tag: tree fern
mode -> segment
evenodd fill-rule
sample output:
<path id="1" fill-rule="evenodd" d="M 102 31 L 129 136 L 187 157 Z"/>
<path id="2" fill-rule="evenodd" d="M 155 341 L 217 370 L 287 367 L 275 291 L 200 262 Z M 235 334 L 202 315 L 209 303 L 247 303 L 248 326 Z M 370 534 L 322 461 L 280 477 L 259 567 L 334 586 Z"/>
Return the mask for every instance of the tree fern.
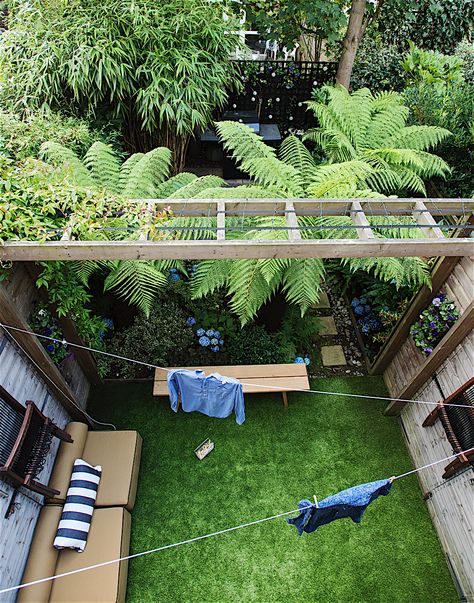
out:
<path id="1" fill-rule="evenodd" d="M 325 271 L 323 261 L 319 258 L 305 258 L 307 259 L 292 260 L 284 272 L 283 281 L 283 291 L 285 291 L 287 302 L 298 305 L 303 316 L 307 310 L 319 300 L 321 288 L 321 283 L 323 280 Z"/>
<path id="2" fill-rule="evenodd" d="M 166 180 L 169 174 L 171 162 L 171 151 L 163 147 L 158 147 L 147 153 L 136 162 L 131 169 L 121 194 L 125 197 L 132 198 L 153 198 L 157 187 Z"/>
<path id="3" fill-rule="evenodd" d="M 97 141 L 89 148 L 84 158 L 83 162 L 89 171 L 93 179 L 97 186 L 113 193 L 120 193 L 120 163 L 116 154 L 110 146 L 99 141 Z"/>
<path id="4" fill-rule="evenodd" d="M 154 262 L 142 261 L 123 260 L 121 261 L 114 261 L 112 270 L 105 280 L 104 285 L 104 291 L 113 289 L 117 294 L 128 302 L 136 306 L 140 309 L 148 316 L 152 307 L 156 294 L 163 289 L 167 282 L 167 278 L 156 266 Z"/>
<path id="5" fill-rule="evenodd" d="M 264 158 L 274 157 L 275 153 L 274 149 L 265 144 L 260 136 L 255 133 L 252 129 L 245 125 L 237 122 L 229 121 L 216 122 L 216 128 L 219 138 L 223 143 L 225 149 L 232 151 L 234 158 L 239 162 L 246 160 Z"/>
<path id="6" fill-rule="evenodd" d="M 73 181 L 79 186 L 92 187 L 96 185 L 90 173 L 82 162 L 72 150 L 58 143 L 51 141 L 47 141 L 40 146 L 40 156 L 43 160 L 47 161 L 53 165 L 62 167 L 68 171 Z"/>

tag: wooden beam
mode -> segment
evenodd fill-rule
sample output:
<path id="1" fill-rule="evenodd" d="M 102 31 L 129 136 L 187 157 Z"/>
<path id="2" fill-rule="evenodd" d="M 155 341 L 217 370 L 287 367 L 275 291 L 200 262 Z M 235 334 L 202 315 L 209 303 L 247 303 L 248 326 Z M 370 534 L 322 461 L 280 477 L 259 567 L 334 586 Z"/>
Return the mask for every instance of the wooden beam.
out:
<path id="1" fill-rule="evenodd" d="M 286 204 L 285 209 L 286 223 L 289 228 L 288 233 L 289 240 L 294 241 L 298 241 L 302 239 L 300 231 L 298 227 L 298 223 L 293 202 L 289 201 Z"/>
<path id="2" fill-rule="evenodd" d="M 474 239 L 466 238 L 447 238 L 442 239 L 375 239 L 371 240 L 333 239 L 287 241 L 277 240 L 227 240 L 218 242 L 207 240 L 189 241 L 185 240 L 153 241 L 52 241 L 44 243 L 11 241 L 0 244 L 0 261 L 32 261 L 104 259 L 156 260 L 161 259 L 255 259 L 272 257 L 277 258 L 309 258 L 313 257 L 328 258 L 363 257 L 400 257 L 413 256 L 424 257 L 447 256 L 474 256 Z"/>
<path id="3" fill-rule="evenodd" d="M 448 332 L 430 355 L 425 360 L 409 383 L 398 393 L 399 398 L 411 399 L 422 386 L 427 382 L 430 377 L 474 328 L 474 302 L 471 303 L 454 325 Z M 405 405 L 405 402 L 395 401 L 389 404 L 383 414 L 390 416 L 398 414 Z"/>
<path id="4" fill-rule="evenodd" d="M 221 200 L 217 202 L 217 234 L 216 232 L 217 241 L 221 241 L 225 240 L 225 216 L 226 206 L 225 201 Z"/>
<path id="5" fill-rule="evenodd" d="M 20 351 L 22 347 L 30 357 L 40 377 L 71 416 L 74 419 L 91 423 L 86 416 L 75 404 L 79 404 L 73 392 L 36 337 L 18 331 L 8 330 L 8 333 L 14 341 L 18 343 Z M 0 284 L 0 323 L 25 330 L 30 330 L 29 325 L 21 319 L 16 310 L 14 302 L 4 286 Z M 4 334 L 4 329 L 0 327 L 0 331 Z"/>
<path id="6" fill-rule="evenodd" d="M 427 208 L 424 202 L 420 200 L 416 200 L 414 206 L 415 211 L 413 215 L 415 219 L 420 226 L 430 226 L 430 228 L 424 228 L 423 233 L 428 237 L 435 238 L 439 238 L 443 239 L 445 236 L 435 220 Z"/>
<path id="7" fill-rule="evenodd" d="M 369 222 L 364 212 L 363 211 L 361 203 L 358 201 L 353 201 L 352 206 L 351 214 L 351 218 L 356 226 L 358 226 L 357 230 L 357 234 L 360 239 L 364 240 L 375 239 L 375 236 L 372 230 Z"/>

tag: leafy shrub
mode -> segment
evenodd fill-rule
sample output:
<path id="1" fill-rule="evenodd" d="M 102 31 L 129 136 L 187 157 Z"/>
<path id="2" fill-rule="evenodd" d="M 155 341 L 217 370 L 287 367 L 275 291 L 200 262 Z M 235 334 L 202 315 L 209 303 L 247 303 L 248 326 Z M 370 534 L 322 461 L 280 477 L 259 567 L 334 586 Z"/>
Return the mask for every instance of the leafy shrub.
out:
<path id="1" fill-rule="evenodd" d="M 21 119 L 13 113 L 0 110 L 0 152 L 19 160 L 37 156 L 41 145 L 46 141 L 51 141 L 65 145 L 81 157 L 94 142 L 99 140 L 117 145 L 119 137 L 117 133 L 113 131 L 109 132 L 93 130 L 87 121 L 72 117 L 66 117 L 54 112 L 50 112 L 46 114 L 36 113 L 28 115 Z"/>
<path id="2" fill-rule="evenodd" d="M 463 60 L 462 68 L 462 72 L 464 76 L 465 81 L 470 84 L 474 85 L 474 43 L 465 40 L 465 41 L 460 42 L 456 48 L 455 53 L 456 56 Z"/>
<path id="3" fill-rule="evenodd" d="M 442 54 L 438 52 L 422 50 L 410 42 L 409 50 L 405 57 L 401 63 L 403 69 L 410 84 L 430 83 L 428 84 L 439 83 L 444 85 L 458 83 L 463 79 L 461 68 L 463 63 L 462 59 L 456 56 Z"/>
<path id="4" fill-rule="evenodd" d="M 293 362 L 295 358 L 308 356 L 318 335 L 320 328 L 320 322 L 318 317 L 306 314 L 303 318 L 297 307 L 287 305 L 284 315 L 281 326 L 275 336 L 277 343 L 278 351 L 284 362 Z"/>
<path id="5" fill-rule="evenodd" d="M 429 307 L 421 313 L 420 320 L 411 327 L 410 332 L 417 347 L 428 357 L 436 346 L 441 340 L 447 332 L 454 324 L 459 317 L 459 313 L 452 301 L 447 298 L 445 293 L 439 293 L 432 301 Z"/>
<path id="6" fill-rule="evenodd" d="M 277 345 L 277 335 L 270 335 L 263 326 L 252 324 L 244 327 L 233 339 L 229 341 L 228 351 L 231 363 L 236 365 L 243 364 L 270 364 L 287 362 L 286 358 Z"/>
<path id="7" fill-rule="evenodd" d="M 29 325 L 34 332 L 52 338 L 62 340 L 63 334 L 57 320 L 52 315 L 48 308 L 41 304 L 34 308 L 29 320 Z M 39 340 L 55 365 L 58 366 L 67 358 L 69 358 L 73 355 L 64 344 L 41 338 Z"/>
<path id="8" fill-rule="evenodd" d="M 351 85 L 354 90 L 366 87 L 370 88 L 374 92 L 378 92 L 384 90 L 390 90 L 401 91 L 404 85 L 403 72 L 400 63 L 402 58 L 402 54 L 398 46 L 394 44 L 382 44 L 380 40 L 367 37 L 363 39 L 358 51 L 351 78 Z"/>
<path id="9" fill-rule="evenodd" d="M 189 315 L 187 310 L 181 306 L 177 298 L 167 297 L 162 297 L 158 303 L 154 305 L 148 318 L 142 311 L 138 314 L 131 325 L 122 331 L 114 333 L 113 337 L 107 341 L 107 352 L 164 367 L 189 365 L 189 358 L 188 349 L 193 346 L 195 338 L 193 330 L 185 323 Z M 133 363 L 109 358 L 100 361 L 104 363 L 108 375 L 114 377 L 131 378 L 149 376 L 153 374 L 153 368 L 141 367 Z"/>

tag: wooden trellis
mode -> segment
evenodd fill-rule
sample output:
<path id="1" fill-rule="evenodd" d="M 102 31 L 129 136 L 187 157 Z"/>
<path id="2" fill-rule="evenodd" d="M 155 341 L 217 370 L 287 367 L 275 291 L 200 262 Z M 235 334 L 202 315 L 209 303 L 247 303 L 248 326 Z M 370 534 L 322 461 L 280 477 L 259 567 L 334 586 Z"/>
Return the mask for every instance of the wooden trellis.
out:
<path id="1" fill-rule="evenodd" d="M 137 200 L 137 204 L 146 205 L 150 211 L 150 221 L 135 235 L 134 240 L 73 240 L 71 228 L 67 225 L 56 241 L 39 242 L 29 241 L 7 241 L 0 245 L 0 260 L 29 261 L 99 259 L 126 259 L 145 260 L 168 259 L 216 259 L 291 258 L 398 257 L 411 256 L 426 257 L 474 255 L 474 239 L 466 235 L 465 229 L 461 236 L 449 236 L 458 233 L 472 217 L 474 210 L 474 201 L 470 199 L 436 199 L 198 199 Z M 173 216 L 216 218 L 215 233 L 216 239 L 186 239 L 172 238 L 165 221 L 160 224 L 154 223 L 154 210 L 170 209 Z M 227 217 L 240 217 L 243 225 L 246 217 L 258 217 L 275 218 L 275 225 L 261 227 L 266 237 L 247 239 L 233 239 L 226 236 L 227 232 L 239 230 L 234 221 L 229 227 Z M 330 217 L 349 216 L 358 238 L 308 238 L 317 234 L 299 220 L 307 216 L 326 218 L 314 231 L 337 233 L 338 224 L 330 225 Z M 396 238 L 398 228 L 409 228 L 410 224 L 400 226 L 399 216 L 413 216 L 414 226 L 420 228 L 424 238 Z M 381 238 L 377 233 L 377 216 L 386 219 L 379 227 L 393 228 L 394 238 Z M 152 225 L 155 232 L 167 232 L 168 239 L 155 236 L 153 241 L 149 238 Z M 287 238 L 268 236 L 268 231 L 288 232 Z M 252 225 L 242 229 L 255 230 Z M 435 218 L 445 220 L 441 225 Z"/>

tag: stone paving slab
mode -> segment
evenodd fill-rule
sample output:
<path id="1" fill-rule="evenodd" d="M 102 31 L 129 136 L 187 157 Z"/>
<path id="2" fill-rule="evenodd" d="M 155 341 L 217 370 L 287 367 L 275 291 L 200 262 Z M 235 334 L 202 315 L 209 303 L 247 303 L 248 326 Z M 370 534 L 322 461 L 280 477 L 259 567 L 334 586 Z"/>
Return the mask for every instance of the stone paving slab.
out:
<path id="1" fill-rule="evenodd" d="M 312 308 L 317 309 L 330 309 L 331 307 L 327 293 L 323 290 L 320 295 L 320 298 L 318 302 L 312 306 Z"/>
<path id="2" fill-rule="evenodd" d="M 321 336 L 325 336 L 336 335 L 338 333 L 334 318 L 333 316 L 323 316 L 319 318 L 320 329 L 319 333 Z"/>
<path id="3" fill-rule="evenodd" d="M 327 367 L 330 366 L 342 366 L 347 364 L 343 349 L 341 345 L 334 345 L 330 346 L 322 346 L 321 349 L 322 364 Z"/>

